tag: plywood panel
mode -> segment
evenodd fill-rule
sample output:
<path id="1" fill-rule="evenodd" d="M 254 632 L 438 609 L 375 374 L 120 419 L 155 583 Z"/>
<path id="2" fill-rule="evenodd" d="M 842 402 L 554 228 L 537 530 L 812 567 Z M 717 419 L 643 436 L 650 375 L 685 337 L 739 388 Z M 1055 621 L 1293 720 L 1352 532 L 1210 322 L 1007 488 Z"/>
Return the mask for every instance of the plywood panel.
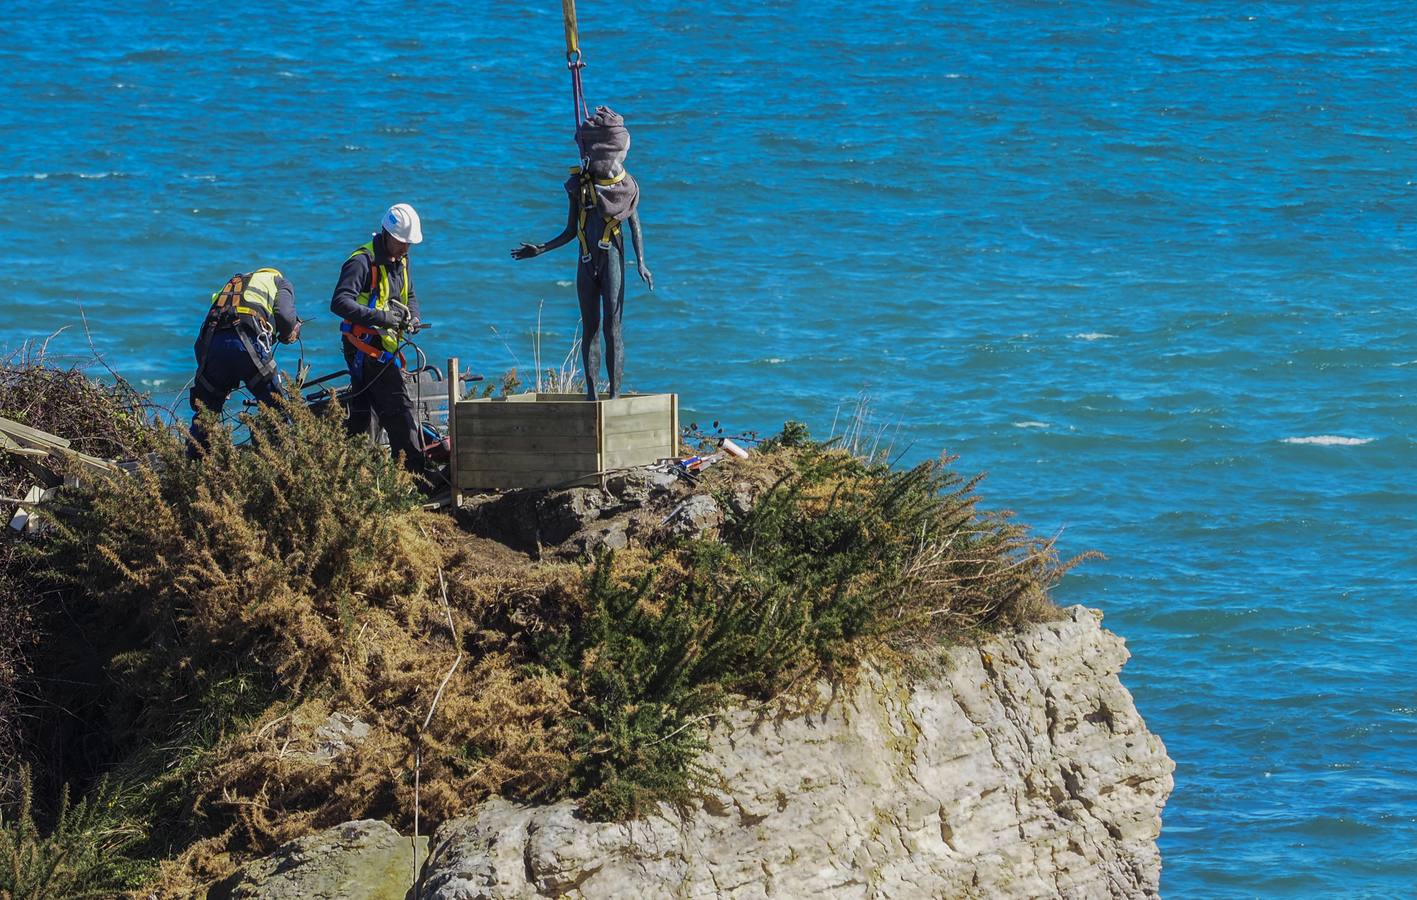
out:
<path id="1" fill-rule="evenodd" d="M 652 412 L 667 414 L 671 411 L 671 405 L 670 394 L 655 394 L 653 395 L 623 397 L 612 400 L 601 401 L 605 409 L 605 415 L 607 419 Z"/>
<path id="2" fill-rule="evenodd" d="M 604 453 L 633 449 L 661 449 L 665 451 L 662 456 L 670 455 L 668 451 L 672 445 L 672 432 L 668 427 L 622 433 L 606 434 L 603 438 L 603 449 Z"/>
<path id="3" fill-rule="evenodd" d="M 670 417 L 667 411 L 644 413 L 613 418 L 607 417 L 605 421 L 604 434 L 616 434 L 631 433 L 648 430 L 672 427 L 670 423 Z"/>

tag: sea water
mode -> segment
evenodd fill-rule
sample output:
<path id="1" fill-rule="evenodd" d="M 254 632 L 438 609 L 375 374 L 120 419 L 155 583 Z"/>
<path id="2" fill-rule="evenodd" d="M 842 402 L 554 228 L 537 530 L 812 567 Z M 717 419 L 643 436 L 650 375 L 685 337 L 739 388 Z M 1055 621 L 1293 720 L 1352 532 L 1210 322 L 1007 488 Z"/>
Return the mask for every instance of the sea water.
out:
<path id="1" fill-rule="evenodd" d="M 948 451 L 966 472 L 989 471 L 982 491 L 1072 552 L 1105 552 L 1061 583 L 1058 601 L 1099 607 L 1133 652 L 1123 678 L 1178 765 L 1160 842 L 1168 896 L 1396 896 L 1417 885 L 1417 691 L 1414 494 L 1417 144 L 1417 8 L 1399 0 L 1336 2 L 665 2 L 580 3 L 588 98 L 626 115 L 654 294 L 631 276 L 625 312 L 630 387 L 680 392 L 686 422 L 765 432 L 800 418 L 819 436 L 842 432 L 863 395 L 875 423 L 858 434 L 908 464 Z M 8 347 L 50 335 L 55 357 L 101 354 L 108 364 L 182 412 L 193 340 L 209 296 L 234 271 L 275 264 L 294 281 L 313 373 L 339 368 L 338 335 L 327 305 L 341 263 L 395 200 L 418 207 L 427 240 L 412 255 L 427 356 L 491 376 L 562 365 L 576 333 L 573 248 L 515 263 L 507 251 L 562 230 L 573 118 L 558 3 L 169 4 L 139 0 L 124 4 L 25 3 L 9 11 L 1 45 L 0 314 Z"/>

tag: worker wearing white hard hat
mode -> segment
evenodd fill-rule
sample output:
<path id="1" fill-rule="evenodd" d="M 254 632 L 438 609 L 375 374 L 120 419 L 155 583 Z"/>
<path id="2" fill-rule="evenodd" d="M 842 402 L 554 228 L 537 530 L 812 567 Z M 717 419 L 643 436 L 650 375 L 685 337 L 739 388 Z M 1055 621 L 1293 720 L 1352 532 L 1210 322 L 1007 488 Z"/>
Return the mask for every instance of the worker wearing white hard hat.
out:
<path id="1" fill-rule="evenodd" d="M 351 374 L 348 427 L 351 434 L 369 433 L 372 415 L 388 436 L 390 449 L 416 476 L 424 474 L 425 462 L 421 431 L 403 375 L 404 362 L 400 351 L 405 334 L 421 328 L 420 307 L 411 282 L 408 258 L 409 247 L 423 241 L 419 214 L 408 203 L 396 203 L 380 218 L 380 231 L 346 258 L 331 303 L 331 310 L 342 319 L 343 350 Z"/>
<path id="2" fill-rule="evenodd" d="M 417 213 L 411 205 L 399 202 L 388 209 L 381 221 L 382 230 L 398 242 L 406 246 L 419 244 L 422 240 L 421 223 Z"/>

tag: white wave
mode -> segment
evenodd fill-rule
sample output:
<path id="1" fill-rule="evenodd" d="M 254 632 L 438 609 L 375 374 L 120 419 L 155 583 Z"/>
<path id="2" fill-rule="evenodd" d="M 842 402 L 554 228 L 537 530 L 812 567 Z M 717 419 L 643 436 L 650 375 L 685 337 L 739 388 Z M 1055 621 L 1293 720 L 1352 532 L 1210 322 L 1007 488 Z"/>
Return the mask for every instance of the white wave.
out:
<path id="1" fill-rule="evenodd" d="M 113 171 L 108 172 L 88 173 L 77 173 L 78 178 L 82 180 L 99 180 L 111 177 L 122 177 L 124 173 Z"/>
<path id="2" fill-rule="evenodd" d="M 1013 427 L 1028 429 L 1047 429 L 1051 427 L 1049 423 L 1038 421 L 1026 420 L 1012 423 Z"/>
<path id="3" fill-rule="evenodd" d="M 1113 339 L 1118 336 L 1114 334 L 1099 332 L 1086 332 L 1070 335 L 1074 339 L 1088 341 L 1092 341 L 1108 339 Z"/>
<path id="4" fill-rule="evenodd" d="M 782 358 L 774 357 L 763 359 L 766 364 L 775 365 L 781 364 L 786 361 Z"/>
<path id="5" fill-rule="evenodd" d="M 1361 438 L 1333 435 L 1319 435 L 1317 436 L 1293 437 L 1283 439 L 1281 443 L 1304 445 L 1333 446 L 1360 446 L 1372 442 L 1374 438 Z"/>
<path id="6" fill-rule="evenodd" d="M 49 178 L 49 173 L 40 172 L 38 173 L 34 173 L 30 176 L 35 180 L 44 180 Z"/>
<path id="7" fill-rule="evenodd" d="M 1417 365 L 1417 359 L 1391 364 L 1394 367 L 1405 367 L 1415 365 Z"/>
<path id="8" fill-rule="evenodd" d="M 570 280 L 559 280 L 554 283 L 559 287 L 569 287 L 574 283 Z"/>

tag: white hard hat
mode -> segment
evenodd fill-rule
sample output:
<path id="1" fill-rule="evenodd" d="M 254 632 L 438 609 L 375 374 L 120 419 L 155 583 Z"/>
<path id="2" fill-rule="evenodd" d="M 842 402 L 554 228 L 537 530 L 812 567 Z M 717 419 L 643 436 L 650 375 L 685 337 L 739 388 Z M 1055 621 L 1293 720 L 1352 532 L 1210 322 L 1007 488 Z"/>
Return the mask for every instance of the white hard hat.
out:
<path id="1" fill-rule="evenodd" d="M 411 205 L 404 203 L 399 203 L 390 207 L 381 220 L 381 227 L 394 238 L 404 243 L 412 245 L 421 243 L 422 239 L 421 224 L 418 214 Z"/>

